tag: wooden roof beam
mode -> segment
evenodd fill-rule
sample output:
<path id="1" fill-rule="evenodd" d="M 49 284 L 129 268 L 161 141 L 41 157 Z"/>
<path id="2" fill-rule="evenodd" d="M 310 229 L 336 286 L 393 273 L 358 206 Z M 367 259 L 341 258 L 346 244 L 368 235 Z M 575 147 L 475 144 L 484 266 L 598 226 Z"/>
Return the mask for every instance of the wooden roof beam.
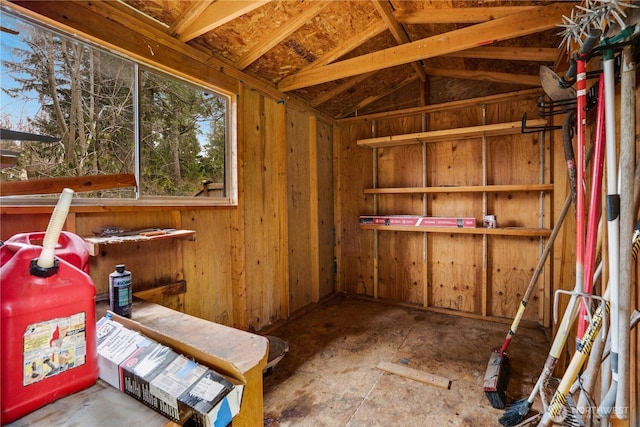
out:
<path id="1" fill-rule="evenodd" d="M 343 56 L 372 38 L 387 30 L 387 26 L 383 21 L 373 23 L 364 31 L 355 35 L 345 42 L 336 47 L 336 48 L 325 54 L 312 63 L 301 69 L 304 70 L 314 68 L 320 66 L 329 64 Z"/>
<path id="2" fill-rule="evenodd" d="M 332 98 L 340 94 L 345 92 L 361 83 L 374 75 L 377 72 L 371 72 L 356 76 L 345 80 L 345 81 L 334 88 L 323 93 L 319 96 L 312 100 L 310 103 L 314 108 L 326 102 Z"/>
<path id="3" fill-rule="evenodd" d="M 372 104 L 377 101 L 395 92 L 417 80 L 419 80 L 418 76 L 414 74 L 411 74 L 400 83 L 388 88 L 384 91 L 368 97 L 359 102 L 355 107 L 351 107 L 348 111 L 343 111 L 337 118 L 342 118 L 346 117 L 367 106 Z"/>
<path id="4" fill-rule="evenodd" d="M 524 61 L 549 62 L 556 62 L 560 50 L 556 48 L 515 47 L 479 47 L 451 53 L 443 56 L 465 58 L 505 60 Z"/>
<path id="5" fill-rule="evenodd" d="M 374 6 L 386 24 L 396 41 L 400 45 L 412 42 L 411 41 L 404 28 L 398 23 L 393 14 L 393 11 L 388 0 L 373 0 Z M 419 62 L 412 62 L 411 64 L 420 79 L 424 82 L 426 82 L 426 75 L 424 70 Z"/>
<path id="6" fill-rule="evenodd" d="M 202 0 L 191 3 L 169 27 L 168 32 L 171 35 L 177 37 L 191 25 L 215 0 Z"/>
<path id="7" fill-rule="evenodd" d="M 270 2 L 272 0 L 247 0 L 221 1 L 219 0 L 212 3 L 189 25 L 178 35 L 178 39 L 184 43 L 227 23 Z"/>
<path id="8" fill-rule="evenodd" d="M 444 24 L 467 23 L 478 23 L 492 20 L 522 12 L 534 10 L 537 6 L 507 6 L 503 7 L 488 7 L 454 8 L 441 9 L 433 8 L 426 8 L 422 10 L 416 11 L 397 10 L 394 14 L 396 20 L 401 23 L 406 24 Z"/>
<path id="9" fill-rule="evenodd" d="M 495 72 L 476 70 L 448 69 L 434 68 L 426 67 L 426 71 L 429 76 L 435 76 L 484 81 L 488 82 L 501 83 L 525 85 L 538 87 L 541 85 L 539 76 L 535 75 L 513 74 L 509 73 Z"/>
<path id="10" fill-rule="evenodd" d="M 271 49 L 283 41 L 328 6 L 331 2 L 320 1 L 316 2 L 312 2 L 306 10 L 302 14 L 288 22 L 284 25 L 280 26 L 276 33 L 265 34 L 263 40 L 249 51 L 235 64 L 238 69 L 243 70 Z"/>
<path id="11" fill-rule="evenodd" d="M 543 31 L 554 28 L 562 21 L 562 16 L 569 14 L 574 5 L 570 3 L 554 3 L 544 6 L 537 7 L 533 12 L 529 10 L 515 14 L 463 28 L 410 43 L 405 44 L 323 66 L 299 72 L 282 80 L 278 86 L 279 90 L 284 92 L 311 86 L 335 80 L 381 69 L 409 63 L 417 60 L 449 54 L 471 48 L 485 45 L 498 41 L 510 39 Z"/>

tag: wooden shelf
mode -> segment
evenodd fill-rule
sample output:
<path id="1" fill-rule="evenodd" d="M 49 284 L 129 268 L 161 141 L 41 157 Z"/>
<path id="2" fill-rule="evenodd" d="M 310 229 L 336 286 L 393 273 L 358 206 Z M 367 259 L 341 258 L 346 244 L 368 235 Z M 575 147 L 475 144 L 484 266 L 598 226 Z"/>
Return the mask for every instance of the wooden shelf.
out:
<path id="1" fill-rule="evenodd" d="M 380 225 L 360 224 L 361 229 L 368 230 L 393 231 L 410 232 L 444 233 L 453 234 L 466 234 L 489 235 L 517 236 L 534 237 L 549 237 L 552 231 L 548 229 L 511 227 L 497 228 L 467 228 L 445 227 L 390 226 Z"/>
<path id="2" fill-rule="evenodd" d="M 509 185 L 463 186 L 420 187 L 388 188 L 381 188 L 365 189 L 364 194 L 410 194 L 433 193 L 448 193 L 501 192 L 515 192 L 538 191 L 545 191 L 543 192 L 553 191 L 554 184 L 529 184 L 525 185 Z"/>
<path id="3" fill-rule="evenodd" d="M 163 234 L 149 235 L 142 235 L 140 234 L 124 236 L 94 237 L 83 237 L 84 240 L 89 252 L 90 256 L 95 256 L 99 254 L 101 245 L 109 245 L 127 243 L 141 242 L 165 239 L 177 239 L 195 241 L 195 231 L 191 230 L 181 230 L 167 229 L 165 230 L 158 230 L 163 232 Z"/>
<path id="4" fill-rule="evenodd" d="M 431 131 L 407 134 L 364 139 L 357 140 L 357 145 L 371 148 L 388 147 L 413 144 L 425 142 L 439 142 L 449 140 L 472 138 L 477 138 L 494 136 L 511 135 L 520 133 L 522 129 L 522 122 L 521 121 L 511 122 L 469 127 Z M 546 119 L 535 119 L 529 121 L 528 125 L 532 127 L 537 126 L 543 126 L 547 123 Z"/>

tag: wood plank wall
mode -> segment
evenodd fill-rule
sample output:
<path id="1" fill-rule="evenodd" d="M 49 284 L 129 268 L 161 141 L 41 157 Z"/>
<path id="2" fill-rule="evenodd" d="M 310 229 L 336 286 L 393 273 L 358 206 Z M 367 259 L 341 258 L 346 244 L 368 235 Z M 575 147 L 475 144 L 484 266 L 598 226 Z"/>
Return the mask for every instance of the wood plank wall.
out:
<path id="1" fill-rule="evenodd" d="M 90 272 L 98 293 L 108 292 L 108 276 L 117 263 L 124 263 L 133 275 L 135 292 L 185 280 L 187 284 L 187 293 L 163 298 L 162 304 L 199 317 L 244 329 L 259 330 L 320 299 L 333 292 L 333 181 L 331 176 L 333 141 L 333 127 L 318 121 L 313 139 L 309 134 L 311 115 L 281 103 L 249 88 L 241 88 L 242 127 L 239 148 L 239 174 L 241 178 L 238 207 L 196 208 L 121 208 L 72 206 L 65 228 L 82 236 L 91 236 L 93 229 L 107 225 L 130 229 L 157 227 L 196 230 L 196 241 L 168 240 L 100 246 L 99 255 L 90 258 Z M 6 239 L 19 232 L 45 231 L 53 207 L 10 207 L 2 206 L 0 239 Z M 311 143 L 316 144 L 314 159 L 309 156 Z M 312 210 L 311 199 L 317 200 Z M 285 132 L 285 126 L 294 130 Z"/>
<path id="2" fill-rule="evenodd" d="M 474 217 L 481 223 L 483 198 L 478 194 L 455 193 L 430 195 L 424 199 L 422 194 L 388 194 L 374 196 L 362 194 L 366 188 L 474 185 L 483 185 L 482 144 L 480 139 L 456 140 L 425 144 L 424 151 L 421 144 L 372 149 L 355 146 L 356 139 L 483 125 L 483 102 L 471 102 L 465 105 L 435 106 L 422 112 L 390 117 L 383 115 L 341 121 L 339 157 L 340 205 L 340 264 L 350 267 L 340 269 L 338 288 L 349 293 L 428 308 L 449 310 L 475 316 L 507 319 L 513 316 L 535 269 L 544 241 L 537 237 L 488 236 L 486 259 L 483 255 L 483 239 L 482 235 L 428 234 L 409 232 L 360 230 L 358 215 L 378 214 L 385 215 L 399 214 Z M 552 135 L 543 136 L 536 134 L 487 138 L 487 184 L 517 184 L 550 183 L 554 157 Z M 560 205 L 556 205 L 553 194 L 534 192 L 488 193 L 486 212 L 498 214 L 498 225 L 504 227 L 553 227 L 552 217 L 563 204 L 565 191 L 561 188 Z M 485 99 L 485 124 L 519 121 L 524 113 L 536 118 L 538 93 L 527 92 L 519 97 Z M 545 302 L 551 290 L 552 276 L 548 267 L 540 281 L 540 292 L 535 292 L 524 319 L 543 323 L 548 310 Z M 541 146 L 545 161 L 541 164 Z"/>
<path id="3" fill-rule="evenodd" d="M 105 2 L 19 2 L 21 12 L 48 24 L 76 33 L 169 71 L 222 88 L 237 99 L 237 145 L 238 205 L 202 208 L 185 206 L 167 207 L 137 203 L 130 206 L 72 206 L 65 228 L 80 235 L 91 235 L 93 227 L 111 225 L 133 229 L 151 227 L 185 228 L 196 231 L 196 241 L 168 241 L 103 247 L 99 255 L 91 259 L 91 275 L 99 293 L 107 292 L 107 276 L 117 263 L 124 262 L 134 275 L 134 291 L 142 290 L 182 280 L 186 281 L 187 293 L 165 298 L 161 303 L 196 316 L 239 328 L 258 331 L 334 291 L 333 258 L 333 179 L 332 175 L 334 122 L 296 100 L 281 94 L 254 78 L 220 67 L 206 55 L 148 27 L 126 26 L 128 18 Z M 19 232 L 45 231 L 53 206 L 32 206 L 10 207 L 3 205 L 0 209 L 2 224 L 0 238 L 6 239 Z M 149 40 L 158 42 L 154 54 L 139 48 Z M 117 17 L 109 26 L 96 24 Z"/>

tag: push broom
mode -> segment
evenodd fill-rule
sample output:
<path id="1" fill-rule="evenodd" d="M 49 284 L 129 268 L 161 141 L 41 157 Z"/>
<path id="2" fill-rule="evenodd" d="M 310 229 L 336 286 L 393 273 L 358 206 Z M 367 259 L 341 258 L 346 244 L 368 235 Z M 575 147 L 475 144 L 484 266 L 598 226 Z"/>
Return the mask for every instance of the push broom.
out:
<path id="1" fill-rule="evenodd" d="M 572 129 L 575 118 L 575 110 L 569 110 L 563 122 L 562 129 L 564 151 L 571 191 L 542 255 L 536 268 L 503 344 L 501 348 L 494 348 L 491 353 L 485 374 L 483 388 L 488 400 L 494 408 L 503 409 L 506 403 L 506 389 L 508 384 L 510 364 L 507 354 L 507 350 L 521 320 L 532 292 L 558 232 L 566 215 L 570 203 L 573 202 L 576 209 L 576 165 L 572 144 Z M 561 101 L 571 98 L 575 98 L 576 92 L 572 87 L 563 88 L 558 85 L 559 77 L 547 67 L 541 66 L 540 71 L 541 83 L 546 94 L 554 101 Z"/>
<path id="2" fill-rule="evenodd" d="M 483 387 L 485 395 L 493 407 L 501 409 L 505 407 L 506 401 L 506 390 L 508 382 L 509 372 L 509 360 L 507 354 L 507 350 L 513 337 L 516 333 L 517 329 L 522 318 L 532 292 L 552 248 L 557 235 L 562 225 L 571 204 L 571 194 L 566 199 L 562 210 L 548 240 L 524 295 L 521 301 L 517 312 L 504 341 L 501 347 L 493 349 L 489 359 L 485 374 Z"/>

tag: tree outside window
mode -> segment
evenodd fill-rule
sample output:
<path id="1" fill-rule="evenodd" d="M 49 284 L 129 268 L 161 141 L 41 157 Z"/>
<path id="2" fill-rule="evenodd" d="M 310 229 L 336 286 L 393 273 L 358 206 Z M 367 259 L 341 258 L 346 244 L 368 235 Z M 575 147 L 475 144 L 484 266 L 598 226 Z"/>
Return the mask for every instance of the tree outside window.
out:
<path id="1" fill-rule="evenodd" d="M 114 174 L 138 172 L 137 180 L 141 197 L 204 195 L 208 184 L 221 189 L 216 196 L 225 197 L 228 148 L 228 120 L 229 98 L 172 76 L 155 72 L 122 57 L 9 14 L 3 14 L 3 34 L 1 38 L 2 73 L 0 107 L 0 128 L 56 137 L 58 142 L 1 140 L 1 150 L 18 153 L 17 164 L 0 170 L 1 181 Z M 129 188 L 77 194 L 81 197 L 136 198 L 136 189 Z M 136 130 L 140 136 L 136 146 Z"/>

